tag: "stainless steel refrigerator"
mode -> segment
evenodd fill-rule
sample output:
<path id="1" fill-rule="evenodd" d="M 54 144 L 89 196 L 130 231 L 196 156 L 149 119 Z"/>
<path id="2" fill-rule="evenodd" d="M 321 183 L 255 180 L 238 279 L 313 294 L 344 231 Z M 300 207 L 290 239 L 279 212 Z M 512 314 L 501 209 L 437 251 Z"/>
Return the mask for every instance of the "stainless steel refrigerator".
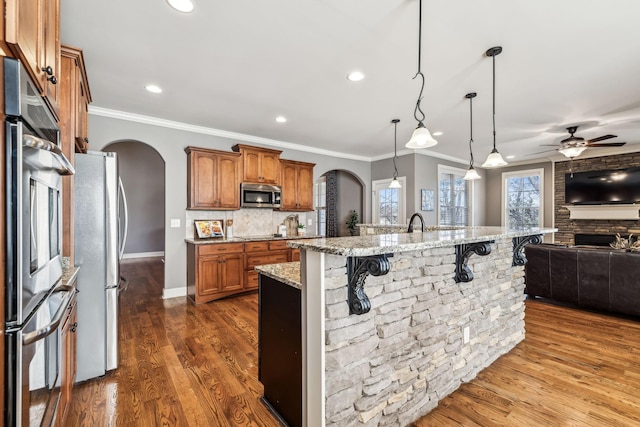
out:
<path id="1" fill-rule="evenodd" d="M 80 267 L 77 284 L 78 291 L 77 366 L 76 382 L 78 382 L 101 376 L 118 366 L 118 296 L 128 283 L 120 276 L 120 263 L 126 242 L 127 220 L 126 198 L 118 170 L 118 161 L 116 153 L 96 152 L 75 155 L 74 202 L 74 238 L 75 264 Z"/>

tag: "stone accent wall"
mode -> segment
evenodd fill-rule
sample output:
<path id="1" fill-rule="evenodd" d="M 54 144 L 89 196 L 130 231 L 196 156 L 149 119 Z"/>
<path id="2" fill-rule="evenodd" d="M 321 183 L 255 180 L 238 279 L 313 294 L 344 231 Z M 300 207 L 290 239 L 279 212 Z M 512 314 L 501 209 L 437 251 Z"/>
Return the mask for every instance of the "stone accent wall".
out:
<path id="1" fill-rule="evenodd" d="M 568 161 L 559 162 L 555 163 L 555 180 L 554 185 L 555 193 L 554 197 L 555 205 L 554 209 L 555 227 L 559 229 L 555 234 L 555 243 L 574 245 L 574 233 L 603 234 L 613 234 L 618 233 L 622 235 L 632 233 L 637 235 L 640 228 L 640 221 L 636 220 L 571 220 L 569 209 L 563 208 L 565 204 L 565 174 L 570 172 L 570 167 L 575 172 L 597 170 L 618 169 L 636 166 L 640 166 L 640 153 L 625 154 L 593 158 L 579 159 L 574 159 L 572 163 Z"/>
<path id="2" fill-rule="evenodd" d="M 524 339 L 524 268 L 512 266 L 512 239 L 504 239 L 492 244 L 492 254 L 483 257 L 472 254 L 468 264 L 476 276 L 470 283 L 454 283 L 455 261 L 454 247 L 439 248 L 422 251 L 396 254 L 390 259 L 391 271 L 385 276 L 367 278 L 364 288 L 372 304 L 371 312 L 362 315 L 349 315 L 347 303 L 347 277 L 344 257 L 328 255 L 326 261 L 325 357 L 326 361 L 326 425 L 331 427 L 358 426 L 405 426 L 436 407 L 440 400 L 458 388 L 461 383 L 470 381 L 483 369 Z M 470 328 L 470 342 L 463 344 L 463 329 Z"/>

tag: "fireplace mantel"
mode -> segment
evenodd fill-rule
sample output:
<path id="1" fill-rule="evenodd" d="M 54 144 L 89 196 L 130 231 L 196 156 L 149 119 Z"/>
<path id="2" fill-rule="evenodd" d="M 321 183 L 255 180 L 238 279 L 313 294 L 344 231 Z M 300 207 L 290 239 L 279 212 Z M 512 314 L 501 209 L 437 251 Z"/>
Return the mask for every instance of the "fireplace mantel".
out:
<path id="1" fill-rule="evenodd" d="M 562 206 L 570 211 L 570 219 L 578 219 L 595 220 L 599 219 L 608 220 L 636 220 L 640 219 L 640 205 L 636 204 L 616 204 L 614 205 L 568 205 Z"/>

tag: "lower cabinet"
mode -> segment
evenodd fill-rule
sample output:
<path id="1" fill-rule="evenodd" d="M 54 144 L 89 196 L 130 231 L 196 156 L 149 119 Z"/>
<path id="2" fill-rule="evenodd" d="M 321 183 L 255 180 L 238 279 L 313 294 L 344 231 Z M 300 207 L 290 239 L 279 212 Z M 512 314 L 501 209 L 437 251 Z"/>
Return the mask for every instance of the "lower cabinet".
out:
<path id="1" fill-rule="evenodd" d="M 268 264 L 283 263 L 299 259 L 299 250 L 286 247 L 287 240 L 266 240 L 247 242 L 196 244 L 187 242 L 187 294 L 192 301 L 197 304 L 204 303 L 239 293 L 258 289 L 258 274 L 255 270 L 255 266 Z"/>
<path id="2" fill-rule="evenodd" d="M 67 414 L 71 398 L 73 386 L 75 382 L 76 372 L 77 325 L 77 310 L 76 299 L 74 295 L 66 316 L 63 322 L 63 326 L 61 330 L 61 339 L 60 343 L 61 355 L 60 388 L 61 389 L 60 398 L 55 425 L 60 426 L 64 425 L 64 420 Z"/>

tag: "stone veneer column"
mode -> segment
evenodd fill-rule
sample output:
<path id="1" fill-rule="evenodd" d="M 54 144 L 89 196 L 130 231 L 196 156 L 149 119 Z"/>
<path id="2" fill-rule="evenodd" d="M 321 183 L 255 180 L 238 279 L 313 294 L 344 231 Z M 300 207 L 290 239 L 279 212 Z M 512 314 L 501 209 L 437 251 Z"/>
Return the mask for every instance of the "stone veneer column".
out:
<path id="1" fill-rule="evenodd" d="M 572 165 L 570 161 L 555 162 L 554 199 L 554 209 L 555 227 L 559 230 L 555 234 L 554 239 L 555 243 L 574 245 L 574 233 L 603 234 L 627 234 L 632 233 L 638 235 L 640 230 L 640 221 L 636 220 L 571 220 L 569 211 L 565 207 L 565 175 L 570 172 L 570 166 L 574 172 L 591 171 L 613 169 L 621 169 L 640 165 L 640 153 L 626 154 L 573 160 Z"/>
<path id="2" fill-rule="evenodd" d="M 347 303 L 347 277 L 344 257 L 327 255 L 325 261 L 325 411 L 326 426 L 405 426 L 433 409 L 441 399 L 458 388 L 462 382 L 470 381 L 483 369 L 524 339 L 524 267 L 512 267 L 512 239 L 501 239 L 492 244 L 492 253 L 484 257 L 472 256 L 468 262 L 476 277 L 469 283 L 454 282 L 455 261 L 454 246 L 397 254 L 390 258 L 391 271 L 385 276 L 367 278 L 365 288 L 372 305 L 371 311 L 363 315 L 350 315 Z M 470 341 L 463 344 L 463 329 L 470 328 Z"/>

